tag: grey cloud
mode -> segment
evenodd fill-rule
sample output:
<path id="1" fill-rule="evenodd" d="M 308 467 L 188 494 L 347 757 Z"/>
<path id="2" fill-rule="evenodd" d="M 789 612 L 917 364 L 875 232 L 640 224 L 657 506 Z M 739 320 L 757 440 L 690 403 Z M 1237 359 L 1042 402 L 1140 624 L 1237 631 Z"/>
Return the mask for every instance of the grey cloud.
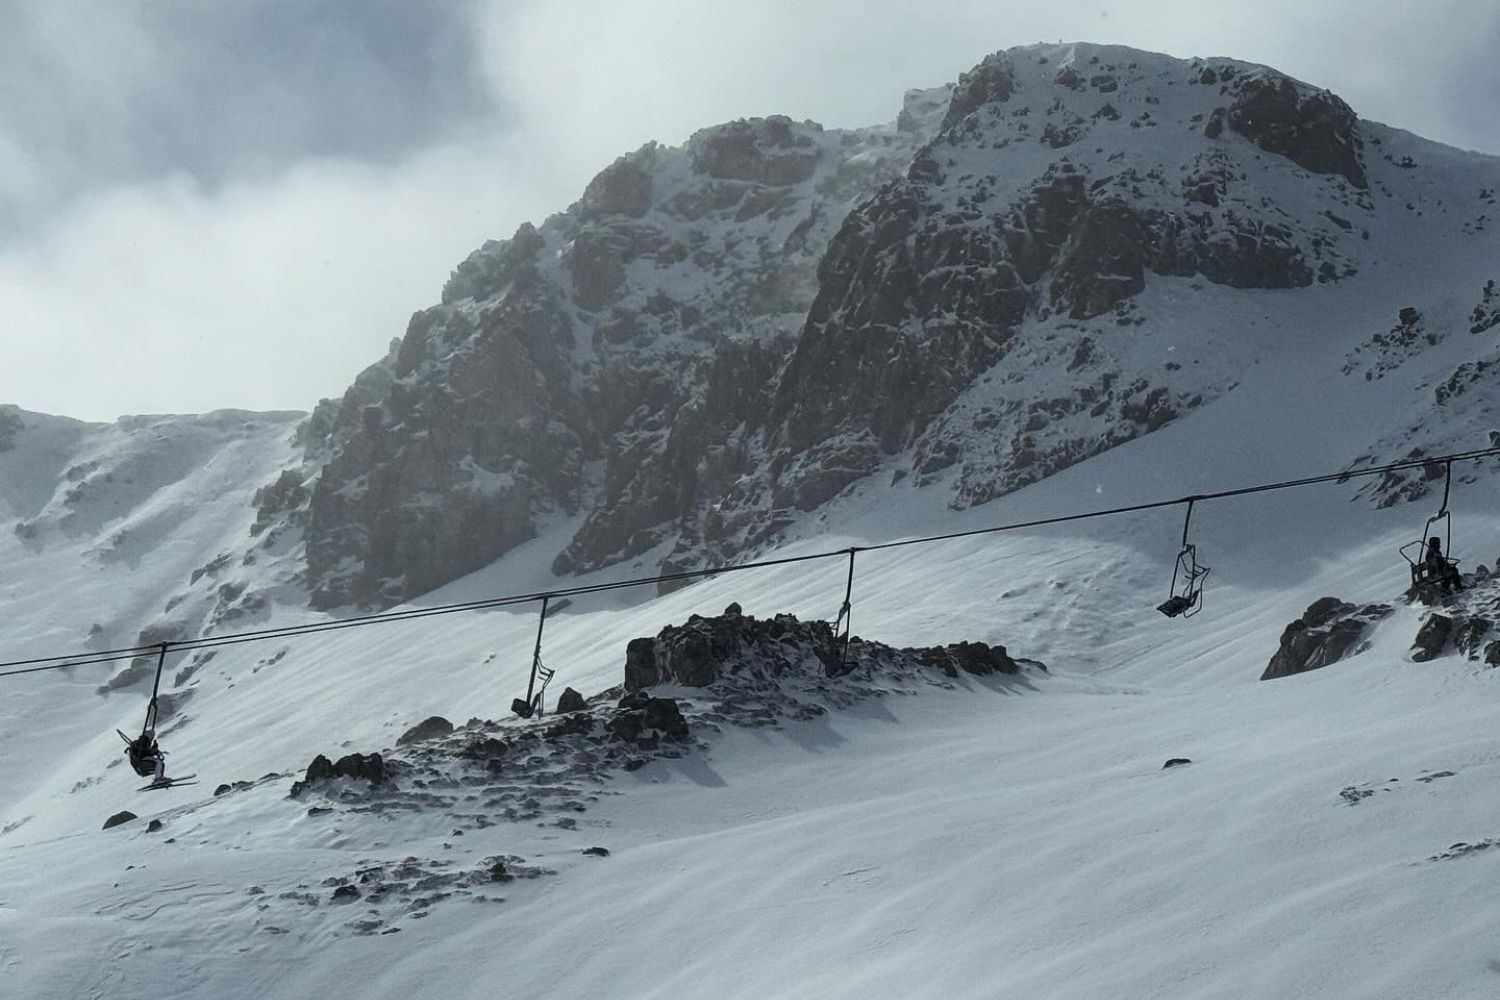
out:
<path id="1" fill-rule="evenodd" d="M 143 181 L 171 173 L 185 173 L 208 190 L 236 176 L 269 174 L 308 157 L 345 157 L 370 162 L 392 162 L 408 152 L 463 132 L 476 121 L 492 121 L 497 109 L 476 64 L 470 0 L 412 3 L 397 0 L 263 0 L 254 4 L 160 0 L 150 3 L 0 4 L 0 183 L 0 233 L 56 207 L 59 200 L 92 187 Z"/>

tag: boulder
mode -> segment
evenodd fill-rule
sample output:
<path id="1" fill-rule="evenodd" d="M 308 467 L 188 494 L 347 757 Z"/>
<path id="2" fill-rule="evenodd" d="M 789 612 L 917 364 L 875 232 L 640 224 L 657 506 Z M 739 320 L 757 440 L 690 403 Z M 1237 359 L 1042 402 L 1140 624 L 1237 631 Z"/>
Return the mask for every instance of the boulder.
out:
<path id="1" fill-rule="evenodd" d="M 1415 662 L 1427 662 L 1441 655 L 1446 649 L 1453 635 L 1455 622 L 1452 618 L 1439 614 L 1431 614 L 1421 626 L 1415 638 L 1411 653 L 1411 659 Z"/>
<path id="2" fill-rule="evenodd" d="M 1170 758 L 1164 764 L 1162 769 L 1166 769 L 1191 764 L 1191 759 L 1185 758 Z"/>
<path id="3" fill-rule="evenodd" d="M 319 753 L 307 767 L 303 781 L 309 783 L 334 777 L 334 770 L 332 760 Z"/>
<path id="4" fill-rule="evenodd" d="M 568 713 L 582 711 L 587 708 L 586 700 L 580 693 L 570 687 L 566 687 L 558 699 L 555 709 L 556 713 Z"/>
<path id="5" fill-rule="evenodd" d="M 355 753 L 344 756 L 334 763 L 333 768 L 334 776 L 365 780 L 375 783 L 385 782 L 387 776 L 384 762 L 380 753 L 362 754 Z"/>
<path id="6" fill-rule="evenodd" d="M 453 732 L 454 727 L 451 722 L 440 716 L 432 716 L 412 727 L 396 740 L 399 747 L 447 735 Z"/>
<path id="7" fill-rule="evenodd" d="M 606 724 L 606 730 L 618 741 L 635 744 L 643 749 L 655 749 L 662 740 L 685 742 L 691 733 L 676 701 L 669 698 L 653 698 L 641 692 L 634 692 L 622 698 L 614 715 Z"/>
<path id="8" fill-rule="evenodd" d="M 1490 642 L 1485 646 L 1484 653 L 1484 663 L 1488 666 L 1494 667 L 1500 664 L 1500 640 L 1495 640 Z"/>
<path id="9" fill-rule="evenodd" d="M 631 640 L 627 645 L 624 684 L 627 691 L 635 691 L 655 685 L 660 679 L 655 656 L 655 640 L 649 637 L 642 637 Z"/>
<path id="10" fill-rule="evenodd" d="M 1390 613 L 1390 606 L 1373 604 L 1359 607 L 1332 597 L 1323 597 L 1309 605 L 1302 617 L 1288 625 L 1282 633 L 1279 647 L 1261 676 L 1262 680 L 1284 677 L 1326 666 L 1357 652 L 1361 642 L 1372 625 Z"/>
<path id="11" fill-rule="evenodd" d="M 102 829 L 106 830 L 111 828 L 134 820 L 138 818 L 136 814 L 127 810 L 116 813 L 108 818 L 104 823 Z"/>

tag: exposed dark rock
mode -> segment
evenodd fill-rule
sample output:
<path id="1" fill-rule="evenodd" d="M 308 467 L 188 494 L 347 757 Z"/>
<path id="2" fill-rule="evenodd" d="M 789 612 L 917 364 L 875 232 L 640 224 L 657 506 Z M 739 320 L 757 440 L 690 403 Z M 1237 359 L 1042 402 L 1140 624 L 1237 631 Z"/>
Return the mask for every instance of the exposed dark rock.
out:
<path id="1" fill-rule="evenodd" d="M 157 832 L 163 829 L 164 825 L 160 819 L 153 819 L 148 823 L 147 832 Z"/>
<path id="2" fill-rule="evenodd" d="M 1051 293 L 1055 305 L 1068 307 L 1072 318 L 1085 319 L 1106 312 L 1122 301 L 1139 293 L 1144 287 L 1145 235 L 1138 217 L 1124 201 L 1112 200 L 1092 205 L 1083 214 L 1058 265 Z"/>
<path id="3" fill-rule="evenodd" d="M 1470 660 L 1477 659 L 1485 638 L 1491 630 L 1492 622 L 1484 617 L 1476 615 L 1467 617 L 1461 620 L 1456 631 L 1455 639 L 1458 650 Z"/>
<path id="4" fill-rule="evenodd" d="M 1470 334 L 1480 334 L 1500 325 L 1500 289 L 1494 279 L 1489 279 L 1482 290 L 1481 300 L 1470 313 Z"/>
<path id="5" fill-rule="evenodd" d="M 0 405 L 0 452 L 10 451 L 14 446 L 17 436 L 25 428 L 25 424 L 20 416 L 18 407 L 10 404 Z"/>
<path id="6" fill-rule="evenodd" d="M 581 711 L 587 708 L 586 701 L 582 694 L 570 687 L 566 687 L 556 703 L 555 711 L 560 714 Z"/>
<path id="7" fill-rule="evenodd" d="M 961 75 L 953 90 L 948 109 L 941 125 L 941 130 L 946 130 L 983 105 L 991 103 L 1002 103 L 1009 100 L 1014 88 L 1014 74 L 1009 55 L 1002 51 L 988 56 L 975 68 Z"/>
<path id="8" fill-rule="evenodd" d="M 281 516 L 294 513 L 304 507 L 310 496 L 302 481 L 302 476 L 295 470 L 284 470 L 273 483 L 258 489 L 253 498 L 252 503 L 257 513 L 256 521 L 251 528 L 251 535 L 258 536 Z"/>
<path id="9" fill-rule="evenodd" d="M 981 642 L 962 642 L 946 646 L 921 649 L 906 649 L 901 651 L 911 655 L 922 664 L 939 668 L 949 677 L 956 677 L 960 671 L 974 675 L 1015 674 L 1020 672 L 1020 665 L 1009 656 L 1004 646 L 990 646 Z"/>
<path id="10" fill-rule="evenodd" d="M 1279 648 L 1261 676 L 1262 680 L 1288 676 L 1326 666 L 1359 651 L 1359 646 L 1373 624 L 1388 615 L 1392 609 L 1386 605 L 1369 605 L 1358 607 L 1333 597 L 1324 597 L 1312 603 L 1299 619 L 1289 624 L 1282 634 Z"/>
<path id="11" fill-rule="evenodd" d="M 1415 662 L 1427 662 L 1439 656 L 1446 650 L 1454 631 L 1454 619 L 1440 614 L 1432 614 L 1424 622 L 1417 633 L 1411 653 L 1411 659 Z"/>
<path id="12" fill-rule="evenodd" d="M 651 206 L 652 180 L 649 170 L 655 159 L 656 143 L 649 143 L 634 154 L 620 158 L 600 173 L 589 183 L 579 204 L 580 213 L 585 219 L 602 215 L 622 215 L 634 218 L 644 216 Z"/>
<path id="13" fill-rule="evenodd" d="M 588 856 L 603 857 L 608 857 L 611 853 L 605 848 L 596 846 L 583 849 L 581 853 Z"/>
<path id="14" fill-rule="evenodd" d="M 343 756 L 333 764 L 333 775 L 368 781 L 372 783 L 380 783 L 385 781 L 387 776 L 383 759 L 379 753 L 363 754 L 356 753 Z"/>
<path id="15" fill-rule="evenodd" d="M 690 144 L 694 168 L 713 177 L 772 185 L 791 185 L 807 179 L 815 169 L 818 153 L 813 142 L 793 127 L 791 120 L 782 115 L 762 119 L 741 120 L 698 132 Z"/>
<path id="16" fill-rule="evenodd" d="M 334 777 L 334 770 L 332 760 L 319 753 L 308 766 L 305 773 L 304 781 L 309 783 Z"/>
<path id="17" fill-rule="evenodd" d="M 656 645 L 655 641 L 647 636 L 631 640 L 627 645 L 624 673 L 624 683 L 627 691 L 632 691 L 655 685 L 662 679 L 658 670 L 655 653 Z"/>
<path id="18" fill-rule="evenodd" d="M 1266 151 L 1287 157 L 1300 166 L 1317 173 L 1342 175 L 1358 188 L 1368 187 L 1359 155 L 1355 113 L 1341 100 L 1328 92 L 1308 92 L 1285 77 L 1268 74 L 1242 77 L 1235 85 L 1235 100 L 1228 114 L 1229 125 Z"/>
<path id="19" fill-rule="evenodd" d="M 340 903 L 346 903 L 355 901 L 360 898 L 360 893 L 357 886 L 347 884 L 336 887 L 333 892 L 331 897 L 332 901 Z"/>
<path id="20" fill-rule="evenodd" d="M 138 818 L 136 814 L 127 810 L 123 810 L 109 817 L 103 825 L 103 829 L 108 829 L 129 822 Z"/>
<path id="21" fill-rule="evenodd" d="M 1484 651 L 1484 662 L 1488 667 L 1500 666 L 1500 640 L 1495 640 L 1486 644 Z"/>
<path id="22" fill-rule="evenodd" d="M 1171 758 L 1164 763 L 1163 768 L 1164 769 L 1191 764 L 1191 759 L 1185 758 Z"/>
<path id="23" fill-rule="evenodd" d="M 1205 138 L 1216 139 L 1222 135 L 1227 121 L 1227 111 L 1223 108 L 1217 108 L 1209 115 L 1204 127 Z"/>
<path id="24" fill-rule="evenodd" d="M 442 717 L 434 716 L 428 718 L 409 729 L 398 738 L 397 745 L 403 746 L 416 742 L 449 735 L 455 730 L 451 722 Z"/>
<path id="25" fill-rule="evenodd" d="M 676 701 L 669 698 L 654 698 L 636 691 L 622 699 L 616 712 L 606 724 L 606 729 L 615 739 L 628 743 L 635 743 L 643 749 L 655 749 L 661 740 L 684 742 L 689 738 L 689 727 Z"/>
<path id="26" fill-rule="evenodd" d="M 323 755 L 317 755 L 307 768 L 303 780 L 294 783 L 289 793 L 291 798 L 299 798 L 303 792 L 316 784 L 340 777 L 363 780 L 378 784 L 385 782 L 387 778 L 385 762 L 379 753 L 363 754 L 344 755 L 334 763 Z"/>
<path id="27" fill-rule="evenodd" d="M 660 682 L 692 687 L 707 687 L 725 675 L 748 671 L 762 676 L 788 672 L 821 673 L 838 669 L 839 648 L 828 622 L 800 622 L 789 614 L 762 621 L 742 614 L 711 618 L 692 615 L 684 626 L 666 626 L 655 638 L 633 639 L 627 648 L 625 688 L 633 692 Z"/>

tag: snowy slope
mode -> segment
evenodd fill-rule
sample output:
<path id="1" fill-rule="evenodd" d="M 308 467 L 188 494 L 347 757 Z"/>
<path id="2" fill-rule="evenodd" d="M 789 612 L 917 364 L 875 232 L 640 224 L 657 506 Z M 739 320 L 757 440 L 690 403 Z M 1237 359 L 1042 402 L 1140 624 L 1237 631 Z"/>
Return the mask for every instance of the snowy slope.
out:
<path id="1" fill-rule="evenodd" d="M 200 785 L 138 795 L 112 730 L 138 725 L 147 695 L 139 684 L 100 697 L 108 667 L 5 679 L 0 741 L 0 993 L 39 1000 L 79 997 L 662 997 L 1491 997 L 1498 981 L 1488 851 L 1449 850 L 1500 836 L 1493 672 L 1456 654 L 1418 665 L 1407 651 L 1426 609 L 1400 604 L 1359 655 L 1309 674 L 1258 682 L 1284 628 L 1316 597 L 1395 602 L 1407 581 L 1394 549 L 1417 533 L 1437 498 L 1369 481 L 1199 505 L 1193 535 L 1212 570 L 1205 612 L 1187 622 L 1158 617 L 1182 525 L 1178 509 L 859 555 L 854 592 L 854 631 L 896 645 L 982 640 L 1046 662 L 1048 673 L 925 684 L 777 728 L 728 728 L 706 748 L 603 779 L 572 824 L 486 817 L 478 806 L 361 812 L 287 794 L 314 755 L 393 749 L 398 735 L 425 717 L 503 719 L 528 670 L 536 609 L 491 611 L 233 647 L 168 666 L 177 709 L 162 725 L 173 772 L 197 771 Z M 1489 162 L 1363 122 L 1387 154 L 1365 157 L 1373 202 L 1400 184 L 1412 204 L 1374 213 L 1370 245 L 1349 250 L 1359 274 L 1301 290 L 1193 289 L 1191 279 L 1151 279 L 1135 307 L 1156 320 L 1135 349 L 1228 360 L 1235 386 L 1164 426 L 998 499 L 954 511 L 951 491 L 869 477 L 788 527 L 777 556 L 1126 504 L 1339 469 L 1357 457 L 1488 445 L 1487 363 L 1500 328 L 1469 332 L 1500 247 L 1457 198 Z M 250 496 L 296 460 L 293 414 L 144 418 L 104 427 L 23 413 L 26 428 L 0 457 L 0 602 L 6 658 L 132 642 L 143 627 L 176 622 L 193 632 L 260 593 L 267 602 L 217 629 L 309 621 L 285 538 L 264 549 Z M 621 683 L 627 642 L 738 601 L 748 614 L 832 618 L 843 596 L 844 563 L 832 560 L 723 576 L 656 598 L 636 592 L 578 599 L 546 624 L 546 657 L 563 683 L 590 695 Z M 559 520 L 497 562 L 418 599 L 417 606 L 544 588 L 577 519 Z M 1454 552 L 1467 568 L 1500 556 L 1494 469 L 1456 468 Z M 406 865 L 410 895 L 343 903 L 326 880 Z M 547 874 L 491 885 L 457 884 L 503 855 Z M 579 583 L 655 571 L 652 552 Z M 125 807 L 141 818 L 106 832 L 102 820 Z"/>

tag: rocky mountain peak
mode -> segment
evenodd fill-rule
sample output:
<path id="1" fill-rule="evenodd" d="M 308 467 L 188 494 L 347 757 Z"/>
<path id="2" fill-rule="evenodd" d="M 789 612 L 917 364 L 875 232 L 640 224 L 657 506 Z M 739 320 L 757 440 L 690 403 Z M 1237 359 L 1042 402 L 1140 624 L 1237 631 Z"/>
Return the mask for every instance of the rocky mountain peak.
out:
<path id="1" fill-rule="evenodd" d="M 1441 223 L 1416 209 L 1436 198 L 1384 144 L 1389 131 L 1361 122 L 1341 99 L 1266 68 L 1226 59 L 1181 60 L 1112 45 L 1035 45 L 994 53 L 947 87 L 908 92 L 893 125 L 848 131 L 774 115 L 705 127 L 678 148 L 650 143 L 604 167 L 570 209 L 479 248 L 455 269 L 438 305 L 416 314 L 393 354 L 315 414 L 305 469 L 307 580 L 317 605 L 400 601 L 485 564 L 564 518 L 574 525 L 553 566 L 568 574 L 646 556 L 667 568 L 732 558 L 771 540 L 803 515 L 878 474 L 889 484 L 942 489 L 956 508 L 981 503 L 1172 422 L 1232 389 L 1249 360 L 1214 316 L 1224 290 L 1253 293 L 1339 286 L 1356 278 L 1380 251 L 1370 234 Z M 1409 215 L 1383 223 L 1404 199 Z"/>

